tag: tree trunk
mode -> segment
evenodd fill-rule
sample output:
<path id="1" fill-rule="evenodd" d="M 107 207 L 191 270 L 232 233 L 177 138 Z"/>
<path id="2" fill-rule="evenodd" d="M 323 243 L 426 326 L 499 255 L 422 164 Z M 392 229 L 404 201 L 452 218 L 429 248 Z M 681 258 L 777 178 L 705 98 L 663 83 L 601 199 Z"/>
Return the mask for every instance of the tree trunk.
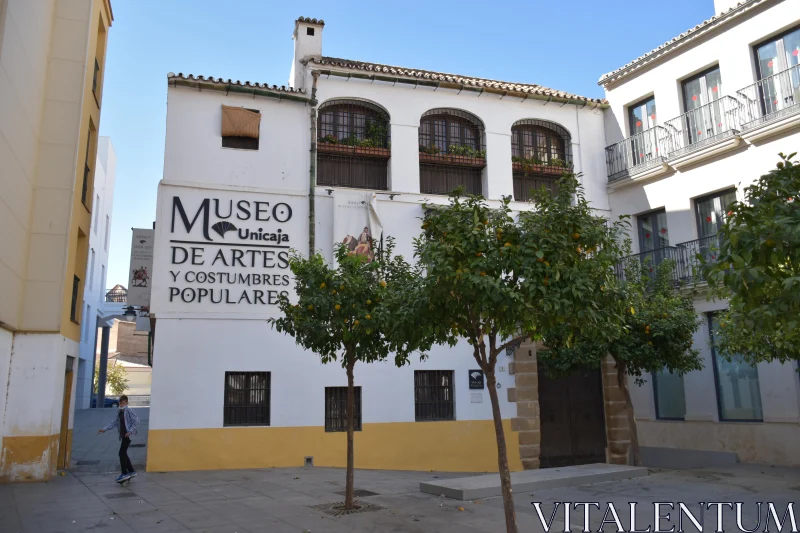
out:
<path id="1" fill-rule="evenodd" d="M 505 515 L 506 529 L 506 533 L 517 533 L 517 529 L 514 502 L 512 496 L 512 489 L 508 464 L 506 443 L 499 405 L 494 368 L 490 368 L 486 373 L 486 377 L 492 408 L 493 418 L 496 434 L 498 457 L 498 467 L 500 476 Z"/>
<path id="2" fill-rule="evenodd" d="M 347 396 L 346 421 L 347 425 L 347 461 L 346 480 L 345 503 L 345 510 L 353 510 L 354 494 L 354 414 L 354 376 L 353 372 L 354 362 L 347 361 L 347 375 L 348 379 Z"/>
<path id="3" fill-rule="evenodd" d="M 618 385 L 624 395 L 626 403 L 626 409 L 629 426 L 630 436 L 630 446 L 633 452 L 633 462 L 634 466 L 640 466 L 641 464 L 637 429 L 635 419 L 632 401 L 626 377 L 626 366 L 624 362 L 621 362 L 616 360 Z"/>

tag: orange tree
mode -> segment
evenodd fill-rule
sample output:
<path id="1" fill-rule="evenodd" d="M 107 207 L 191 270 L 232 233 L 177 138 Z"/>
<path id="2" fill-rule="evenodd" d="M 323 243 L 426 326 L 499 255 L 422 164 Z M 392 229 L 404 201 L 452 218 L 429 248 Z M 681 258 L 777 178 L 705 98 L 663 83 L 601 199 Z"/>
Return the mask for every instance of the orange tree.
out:
<path id="1" fill-rule="evenodd" d="M 268 320 L 274 328 L 295 338 L 297 344 L 317 354 L 324 365 L 339 360 L 348 375 L 346 416 L 347 434 L 347 461 L 345 510 L 353 510 L 354 458 L 353 427 L 354 403 L 354 367 L 357 362 L 368 363 L 386 360 L 392 353 L 398 367 L 406 364 L 411 353 L 429 348 L 431 343 L 407 317 L 412 316 L 413 307 L 405 302 L 404 295 L 411 290 L 419 276 L 416 267 L 411 267 L 402 257 L 392 255 L 394 243 L 389 239 L 387 249 L 370 262 L 365 256 L 350 254 L 341 245 L 335 250 L 337 265 L 332 267 L 321 254 L 315 254 L 309 258 L 296 254 L 290 257 L 290 267 L 295 279 L 296 304 L 287 297 L 282 297 L 278 304 L 282 316 Z"/>
<path id="2" fill-rule="evenodd" d="M 752 364 L 775 360 L 785 363 L 800 358 L 800 201 L 800 163 L 790 161 L 797 154 L 781 155 L 782 159 L 775 168 L 744 189 L 744 202 L 735 202 L 730 206 L 719 236 L 719 253 L 716 262 L 704 262 L 704 273 L 713 297 L 728 300 L 729 309 L 720 315 L 714 336 L 716 349 L 726 358 L 740 357 Z"/>
<path id="3" fill-rule="evenodd" d="M 693 348 L 693 336 L 700 324 L 693 302 L 693 294 L 675 280 L 675 263 L 668 259 L 654 268 L 647 262 L 642 262 L 636 257 L 623 262 L 618 271 L 623 276 L 621 283 L 602 288 L 600 299 L 607 313 L 622 320 L 622 328 L 614 328 L 614 335 L 603 338 L 589 331 L 591 327 L 580 320 L 568 320 L 559 327 L 548 331 L 543 340 L 546 349 L 539 352 L 538 359 L 551 375 L 566 375 L 580 368 L 597 368 L 609 354 L 616 364 L 618 385 L 625 399 L 630 435 L 630 443 L 634 464 L 640 464 L 638 439 L 633 408 L 626 375 L 633 375 L 638 386 L 644 384 L 643 375 L 665 371 L 680 375 L 702 368 L 699 352 Z"/>
<path id="4" fill-rule="evenodd" d="M 480 196 L 460 197 L 456 191 L 446 206 L 427 205 L 421 236 L 415 240 L 415 254 L 424 273 L 411 301 L 419 299 L 416 311 L 421 313 L 417 323 L 436 336 L 438 341 L 454 345 L 458 338 L 465 338 L 472 347 L 473 356 L 486 377 L 491 403 L 497 441 L 498 463 L 508 532 L 517 532 L 505 440 L 496 387 L 495 366 L 498 354 L 528 338 L 537 339 L 571 317 L 593 326 L 590 330 L 601 337 L 613 334 L 618 320 L 604 312 L 597 297 L 600 287 L 614 283 L 613 267 L 622 254 L 624 221 L 610 223 L 592 210 L 575 175 L 565 175 L 559 181 L 557 191 L 553 196 L 543 189 L 535 193 L 533 210 L 515 215 L 510 211 L 508 198 L 493 208 Z"/>

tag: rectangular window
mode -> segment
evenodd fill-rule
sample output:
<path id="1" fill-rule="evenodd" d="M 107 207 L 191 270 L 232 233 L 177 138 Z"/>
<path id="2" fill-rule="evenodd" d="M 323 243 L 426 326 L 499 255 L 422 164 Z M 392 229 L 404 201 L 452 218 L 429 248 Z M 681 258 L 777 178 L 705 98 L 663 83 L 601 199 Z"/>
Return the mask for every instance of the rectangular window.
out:
<path id="1" fill-rule="evenodd" d="M 83 342 L 88 342 L 88 338 L 90 330 L 91 316 L 91 306 L 87 304 L 86 309 L 84 324 Z"/>
<path id="2" fill-rule="evenodd" d="M 419 370 L 414 372 L 415 412 L 415 421 L 455 420 L 454 391 L 453 371 L 425 371 Z"/>
<path id="3" fill-rule="evenodd" d="M 721 74 L 718 66 L 686 80 L 682 84 L 684 104 L 684 141 L 688 144 L 693 144 L 710 139 L 729 129 L 729 119 L 719 100 L 722 94 Z"/>
<path id="4" fill-rule="evenodd" d="M 339 432 L 347 430 L 347 387 L 325 387 L 325 432 Z M 362 427 L 361 402 L 361 387 L 354 387 L 354 430 L 360 431 Z"/>
<path id="5" fill-rule="evenodd" d="M 665 369 L 660 372 L 652 373 L 655 400 L 656 416 L 657 419 L 671 420 L 684 420 L 686 412 L 683 376 L 671 373 Z"/>
<path id="6" fill-rule="evenodd" d="M 637 216 L 637 226 L 639 238 L 639 257 L 643 264 L 654 271 L 657 266 L 665 259 L 671 257 L 669 246 L 669 237 L 666 214 L 664 210 L 660 210 L 654 212 L 643 214 Z"/>
<path id="7" fill-rule="evenodd" d="M 95 265 L 95 252 L 92 248 L 90 256 L 90 260 L 91 262 L 89 268 L 89 290 L 93 290 L 93 285 Z"/>
<path id="8" fill-rule="evenodd" d="M 105 288 L 106 276 L 106 269 L 105 265 L 101 265 L 101 274 L 100 285 L 100 289 L 102 292 Z"/>
<path id="9" fill-rule="evenodd" d="M 655 126 L 656 124 L 656 106 L 654 96 L 650 97 L 628 107 L 629 129 L 630 135 L 633 136 Z"/>
<path id="10" fill-rule="evenodd" d="M 754 86 L 755 90 L 746 95 L 751 102 L 758 101 L 761 116 L 767 116 L 800 105 L 800 28 L 797 27 L 754 47 L 757 72 L 759 83 Z"/>
<path id="11" fill-rule="evenodd" d="M 719 416 L 720 421 L 762 421 L 763 417 L 757 368 L 744 361 L 742 357 L 738 355 L 732 356 L 730 361 L 716 353 L 714 345 L 715 313 L 708 313 L 708 321 L 717 393 Z"/>
<path id="12" fill-rule="evenodd" d="M 92 135 L 92 130 L 90 126 L 87 136 L 87 140 L 85 162 L 84 174 L 83 178 L 81 198 L 83 204 L 88 208 L 87 201 L 88 200 L 87 193 L 88 195 L 89 180 L 91 172 L 91 168 L 89 164 L 90 160 L 90 151 Z"/>
<path id="13" fill-rule="evenodd" d="M 223 106 L 222 133 L 222 147 L 250 150 L 259 150 L 260 125 L 260 111 L 256 109 L 249 109 Z M 258 124 L 254 124 L 249 117 L 253 117 L 252 113 L 258 114 Z"/>
<path id="14" fill-rule="evenodd" d="M 99 214 L 100 200 L 99 195 L 100 194 L 96 195 L 96 200 L 94 205 L 93 206 L 93 210 L 95 211 L 94 224 L 94 232 L 96 236 L 97 234 L 97 230 L 99 223 Z"/>
<path id="15" fill-rule="evenodd" d="M 698 237 L 701 239 L 716 236 L 727 218 L 728 207 L 736 200 L 735 189 L 721 192 L 695 200 L 695 207 L 698 231 Z"/>
<path id="16" fill-rule="evenodd" d="M 98 87 L 98 81 L 100 68 L 98 60 L 95 58 L 93 78 L 92 91 L 94 95 L 96 100 L 98 99 L 97 91 Z"/>
<path id="17" fill-rule="evenodd" d="M 657 135 L 655 134 L 655 130 L 651 131 L 656 125 L 656 106 L 654 97 L 650 97 L 628 107 L 628 115 L 630 139 L 631 163 L 635 166 L 646 162 L 656 157 L 664 155 L 658 153 Z"/>
<path id="18" fill-rule="evenodd" d="M 223 426 L 270 426 L 270 372 L 225 372 L 225 379 Z"/>
<path id="19" fill-rule="evenodd" d="M 800 63 L 800 28 L 794 28 L 755 47 L 756 62 L 759 79 L 764 79 L 777 73 L 796 66 Z"/>
<path id="20" fill-rule="evenodd" d="M 79 318 L 78 314 L 79 312 L 78 304 L 80 283 L 80 278 L 74 275 L 72 290 L 71 302 L 70 313 L 70 319 L 75 322 L 78 322 Z"/>
<path id="21" fill-rule="evenodd" d="M 108 250 L 110 234 L 110 219 L 109 215 L 106 215 L 105 222 L 105 230 L 104 245 L 104 249 L 107 253 Z"/>

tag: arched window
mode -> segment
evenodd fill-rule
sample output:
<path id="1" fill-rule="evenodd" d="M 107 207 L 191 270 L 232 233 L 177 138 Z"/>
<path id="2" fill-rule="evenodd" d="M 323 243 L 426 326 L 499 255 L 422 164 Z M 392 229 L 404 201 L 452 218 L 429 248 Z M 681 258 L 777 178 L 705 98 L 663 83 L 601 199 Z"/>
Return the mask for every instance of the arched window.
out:
<path id="1" fill-rule="evenodd" d="M 388 190 L 388 159 L 390 155 L 389 133 L 390 129 L 388 113 L 379 106 L 366 101 L 341 99 L 329 101 L 320 106 L 317 127 L 317 149 L 318 155 L 317 184 L 332 186 L 384 190 Z"/>
<path id="2" fill-rule="evenodd" d="M 431 110 L 422 115 L 419 130 L 420 186 L 421 193 L 436 194 L 447 194 L 461 185 L 467 194 L 482 194 L 482 169 L 486 166 L 483 122 L 473 114 L 464 111 L 440 108 Z"/>
<path id="3" fill-rule="evenodd" d="M 512 161 L 515 201 L 529 201 L 533 190 L 543 187 L 554 192 L 557 180 L 563 172 L 572 168 L 571 139 L 569 132 L 557 124 L 548 121 L 528 119 L 516 122 L 512 127 Z"/>

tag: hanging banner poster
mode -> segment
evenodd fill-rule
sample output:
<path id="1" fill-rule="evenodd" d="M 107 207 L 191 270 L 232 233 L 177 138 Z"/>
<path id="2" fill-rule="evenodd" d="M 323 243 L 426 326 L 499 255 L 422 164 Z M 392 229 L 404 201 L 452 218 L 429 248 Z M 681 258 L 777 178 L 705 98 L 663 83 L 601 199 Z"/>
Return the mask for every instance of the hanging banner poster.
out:
<path id="1" fill-rule="evenodd" d="M 132 228 L 132 238 L 127 299 L 127 305 L 145 307 L 150 307 L 151 281 L 153 261 L 154 229 Z"/>
<path id="2" fill-rule="evenodd" d="M 373 193 L 360 193 L 335 190 L 333 196 L 334 202 L 333 223 L 334 241 L 336 245 L 342 242 L 347 248 L 349 253 L 363 255 L 372 260 L 381 240 L 383 229 L 378 212 L 377 194 Z"/>

